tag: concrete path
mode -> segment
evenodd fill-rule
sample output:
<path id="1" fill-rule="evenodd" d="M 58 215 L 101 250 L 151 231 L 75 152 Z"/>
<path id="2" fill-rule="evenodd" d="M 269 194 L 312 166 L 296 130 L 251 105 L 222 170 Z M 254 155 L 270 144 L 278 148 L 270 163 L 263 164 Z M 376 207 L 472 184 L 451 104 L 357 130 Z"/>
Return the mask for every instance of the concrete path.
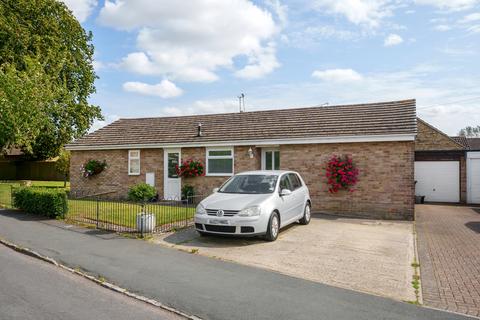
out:
<path id="1" fill-rule="evenodd" d="M 148 242 L 125 238 L 115 235 L 68 226 L 59 221 L 36 221 L 30 216 L 0 210 L 0 236 L 10 241 L 35 250 L 44 255 L 49 256 L 71 267 L 80 267 L 92 274 L 101 275 L 111 282 L 135 292 L 155 299 L 167 305 L 204 319 L 311 319 L 336 320 L 349 319 L 364 320 L 387 319 L 391 320 L 410 319 L 468 319 L 466 317 L 436 310 L 419 307 L 409 304 L 299 279 L 264 270 L 209 258 L 162 247 Z"/>
<path id="2" fill-rule="evenodd" d="M 416 210 L 418 245 L 424 303 L 433 307 L 464 313 L 479 317 L 480 313 L 480 207 L 475 210 L 467 207 L 463 207 L 432 205 L 417 205 Z"/>
<path id="3" fill-rule="evenodd" d="M 266 242 L 261 239 L 250 238 L 202 237 L 192 228 L 173 233 L 155 235 L 155 242 L 168 246 L 188 250 L 198 250 L 199 254 L 231 261 L 275 271 L 305 279 L 391 298 L 401 301 L 416 301 L 415 293 L 411 283 L 415 271 L 411 265 L 414 260 L 413 222 L 407 221 L 387 221 L 344 218 L 317 214 L 312 216 L 311 223 L 306 226 L 294 224 L 282 231 L 275 242 Z"/>
<path id="4" fill-rule="evenodd" d="M 65 319 L 74 320 L 93 319 L 100 320 L 115 319 L 119 320 L 138 319 L 183 319 L 176 315 L 111 291 L 81 277 L 68 272 L 43 261 L 24 255 L 4 246 L 0 245 L 0 319 L 44 320 Z"/>

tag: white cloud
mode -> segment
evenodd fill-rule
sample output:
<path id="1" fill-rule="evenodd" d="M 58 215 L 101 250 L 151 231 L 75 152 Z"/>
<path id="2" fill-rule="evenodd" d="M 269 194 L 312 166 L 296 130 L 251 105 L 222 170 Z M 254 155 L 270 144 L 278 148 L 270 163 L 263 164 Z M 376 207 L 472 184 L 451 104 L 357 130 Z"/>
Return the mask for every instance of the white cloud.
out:
<path id="1" fill-rule="evenodd" d="M 463 17 L 460 21 L 462 23 L 468 23 L 473 22 L 480 21 L 480 12 L 476 13 L 469 14 Z"/>
<path id="2" fill-rule="evenodd" d="M 403 42 L 403 38 L 400 35 L 396 34 L 390 34 L 385 38 L 384 42 L 384 46 L 395 46 L 400 44 Z"/>
<path id="3" fill-rule="evenodd" d="M 104 25 L 118 29 L 137 32 L 137 50 L 124 57 L 120 65 L 130 71 L 141 74 L 166 76 L 171 79 L 206 82 L 218 80 L 217 72 L 219 68 L 233 69 L 237 76 L 247 78 L 261 77 L 271 72 L 280 65 L 277 60 L 274 41 L 280 30 L 271 13 L 246 0 L 217 0 L 207 1 L 195 0 L 189 1 L 188 6 L 180 5 L 176 0 L 123 0 L 111 1 L 107 0 L 100 13 L 99 21 Z M 285 20 L 285 8 L 271 1 L 280 20 Z M 247 57 L 247 63 L 242 66 L 235 66 L 233 59 L 240 56 Z"/>
<path id="4" fill-rule="evenodd" d="M 162 98 L 171 98 L 180 96 L 183 92 L 182 89 L 178 88 L 174 83 L 168 80 L 164 79 L 160 83 L 153 85 L 148 84 L 140 82 L 127 82 L 123 84 L 123 88 L 125 91 L 137 93 L 145 95 L 158 96 Z"/>
<path id="5" fill-rule="evenodd" d="M 73 13 L 76 18 L 82 23 L 83 22 L 89 17 L 93 10 L 97 5 L 97 0 L 62 0 Z"/>
<path id="6" fill-rule="evenodd" d="M 435 30 L 440 31 L 448 31 L 452 29 L 452 27 L 448 25 L 442 24 L 440 25 L 438 25 L 434 27 Z"/>
<path id="7" fill-rule="evenodd" d="M 382 19 L 392 14 L 391 1 L 383 0 L 315 0 L 313 3 L 314 8 L 320 11 L 326 10 L 330 13 L 342 15 L 346 17 L 351 22 L 358 25 L 365 25 L 371 27 L 378 27 Z"/>
<path id="8" fill-rule="evenodd" d="M 316 70 L 312 73 L 312 77 L 325 81 L 330 82 L 350 82 L 362 80 L 363 77 L 357 72 L 351 69 L 329 69 L 327 70 Z"/>
<path id="9" fill-rule="evenodd" d="M 480 1 L 478 0 L 415 0 L 415 3 L 421 5 L 427 5 L 434 6 L 440 9 L 444 10 L 455 11 L 459 11 L 469 9 L 480 3 Z"/>

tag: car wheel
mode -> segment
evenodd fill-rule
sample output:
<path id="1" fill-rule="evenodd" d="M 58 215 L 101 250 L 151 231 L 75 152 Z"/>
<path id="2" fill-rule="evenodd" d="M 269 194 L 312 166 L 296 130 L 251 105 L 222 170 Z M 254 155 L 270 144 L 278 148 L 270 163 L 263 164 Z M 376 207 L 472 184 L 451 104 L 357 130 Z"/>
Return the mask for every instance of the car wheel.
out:
<path id="1" fill-rule="evenodd" d="M 273 212 L 270 217 L 269 222 L 267 227 L 267 231 L 265 235 L 265 239 L 268 241 L 275 241 L 277 238 L 279 233 L 280 227 L 280 221 L 279 216 L 277 212 Z"/>
<path id="2" fill-rule="evenodd" d="M 311 217 L 311 210 L 310 205 L 311 204 L 307 203 L 304 210 L 304 214 L 302 218 L 299 221 L 300 224 L 304 225 L 308 225 L 310 223 Z"/>

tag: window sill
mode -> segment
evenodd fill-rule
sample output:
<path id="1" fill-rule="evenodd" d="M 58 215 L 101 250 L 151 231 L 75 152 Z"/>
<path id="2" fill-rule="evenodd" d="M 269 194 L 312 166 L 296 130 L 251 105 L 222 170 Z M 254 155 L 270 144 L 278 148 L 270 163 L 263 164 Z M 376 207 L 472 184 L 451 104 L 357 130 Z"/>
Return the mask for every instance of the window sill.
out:
<path id="1" fill-rule="evenodd" d="M 229 177 L 235 175 L 232 173 L 208 173 L 204 176 L 210 176 L 225 177 Z"/>
<path id="2" fill-rule="evenodd" d="M 129 176 L 138 176 L 142 174 L 139 173 L 128 173 Z"/>

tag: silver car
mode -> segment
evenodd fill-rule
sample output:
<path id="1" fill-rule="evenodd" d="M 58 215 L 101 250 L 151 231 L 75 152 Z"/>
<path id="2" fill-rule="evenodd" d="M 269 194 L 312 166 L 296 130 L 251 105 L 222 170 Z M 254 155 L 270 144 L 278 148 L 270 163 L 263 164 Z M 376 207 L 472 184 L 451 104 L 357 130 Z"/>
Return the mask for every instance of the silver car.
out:
<path id="1" fill-rule="evenodd" d="M 308 189 L 303 180 L 298 173 L 291 171 L 251 171 L 238 174 L 230 178 L 219 189 L 214 189 L 214 193 L 205 199 L 197 206 L 195 216 L 195 228 L 201 235 L 210 234 L 237 235 L 263 235 L 267 241 L 275 241 L 281 228 L 295 222 L 306 225 L 310 222 L 311 214 L 311 202 Z"/>

